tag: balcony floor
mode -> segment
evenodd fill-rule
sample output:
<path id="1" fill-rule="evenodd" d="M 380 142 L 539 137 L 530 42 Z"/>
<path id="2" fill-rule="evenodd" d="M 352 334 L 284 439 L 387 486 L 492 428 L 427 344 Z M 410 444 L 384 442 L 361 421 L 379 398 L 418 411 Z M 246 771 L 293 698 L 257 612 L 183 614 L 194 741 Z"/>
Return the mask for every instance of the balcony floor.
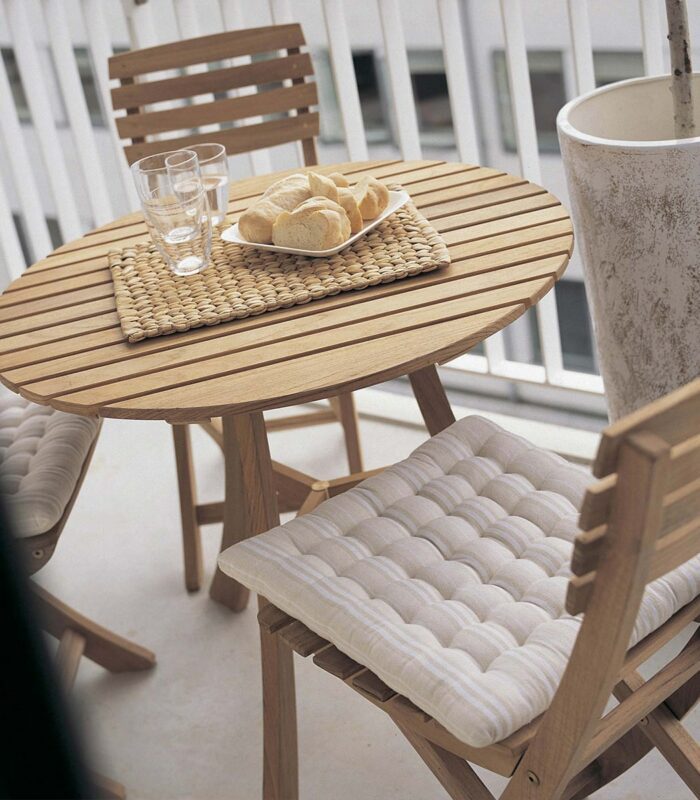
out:
<path id="1" fill-rule="evenodd" d="M 257 629 L 254 606 L 237 616 L 210 601 L 206 592 L 187 596 L 183 586 L 175 475 L 169 429 L 165 424 L 107 421 L 82 493 L 53 560 L 39 576 L 47 587 L 85 614 L 156 651 L 160 663 L 152 673 L 110 675 L 84 659 L 79 673 L 74 698 L 100 771 L 124 783 L 130 799 L 254 800 L 260 796 L 261 754 L 261 719 Z M 297 660 L 302 798 L 425 800 L 444 796 L 436 782 L 387 718 L 309 661 Z M 331 477 L 342 472 L 345 466 L 339 425 L 318 427 L 312 434 L 292 431 L 272 435 L 272 456 L 311 473 Z M 602 800 L 683 800 L 692 796 L 660 756 L 652 754 L 631 773 L 594 796 Z M 363 420 L 362 431 L 368 468 L 404 457 L 426 437 L 420 430 Z M 222 461 L 215 445 L 199 429 L 194 432 L 201 501 L 220 499 L 222 489 Z M 220 535 L 219 525 L 204 528 L 206 563 L 211 575 Z M 491 790 L 499 791 L 505 780 L 483 773 Z M 689 722 L 696 737 L 700 732 L 700 712 L 696 709 Z"/>

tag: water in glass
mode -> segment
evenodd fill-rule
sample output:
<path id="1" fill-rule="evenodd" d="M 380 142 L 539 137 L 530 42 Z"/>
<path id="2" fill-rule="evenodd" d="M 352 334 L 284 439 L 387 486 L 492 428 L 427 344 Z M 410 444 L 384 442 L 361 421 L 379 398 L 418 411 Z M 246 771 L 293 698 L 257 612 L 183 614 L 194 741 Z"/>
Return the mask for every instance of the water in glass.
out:
<path id="1" fill-rule="evenodd" d="M 207 198 L 210 210 L 211 222 L 213 226 L 221 224 L 224 220 L 227 212 L 228 202 L 229 171 L 227 154 L 224 146 L 217 143 L 202 143 L 189 147 L 197 156 L 203 183 L 207 192 Z"/>
<path id="2" fill-rule="evenodd" d="M 155 244 L 173 273 L 182 276 L 194 274 L 208 266 L 211 248 L 211 227 L 205 187 L 202 182 L 195 152 L 182 150 L 168 152 L 145 158 L 132 165 L 132 170 L 140 197 L 146 223 Z"/>

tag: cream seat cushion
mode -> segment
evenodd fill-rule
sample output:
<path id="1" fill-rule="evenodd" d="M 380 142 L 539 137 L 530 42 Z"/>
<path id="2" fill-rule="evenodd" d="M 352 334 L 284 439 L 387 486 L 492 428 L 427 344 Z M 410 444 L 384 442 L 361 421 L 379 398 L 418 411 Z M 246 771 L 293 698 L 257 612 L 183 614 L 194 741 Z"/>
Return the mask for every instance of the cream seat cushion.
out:
<path id="1" fill-rule="evenodd" d="M 86 457 L 99 429 L 98 419 L 75 416 L 32 403 L 0 385 L 0 494 L 14 524 L 16 536 L 29 537 L 47 532 L 59 521 L 73 493 Z"/>
<path id="2" fill-rule="evenodd" d="M 463 742 L 478 748 L 500 741 L 542 713 L 552 700 L 580 626 L 580 619 L 566 615 L 564 604 L 572 545 L 582 496 L 591 479 L 584 470 L 505 431 L 484 418 L 468 416 L 422 445 L 406 460 L 319 506 L 315 511 L 229 549 L 220 556 L 220 568 L 326 638 L 439 721 Z M 647 587 L 633 639 L 642 639 L 700 592 L 700 557 Z"/>

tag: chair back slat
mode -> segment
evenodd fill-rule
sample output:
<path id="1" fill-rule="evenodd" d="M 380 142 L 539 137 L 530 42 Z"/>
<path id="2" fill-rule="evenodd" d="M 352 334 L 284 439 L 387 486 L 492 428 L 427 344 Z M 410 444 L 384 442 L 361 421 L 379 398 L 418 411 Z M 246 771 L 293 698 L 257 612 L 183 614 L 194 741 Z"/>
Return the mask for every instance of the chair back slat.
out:
<path id="1" fill-rule="evenodd" d="M 254 55 L 299 47 L 305 44 L 304 36 L 300 25 L 296 23 L 233 31 L 187 39 L 147 48 L 116 54 L 109 59 L 109 77 L 118 79 L 141 76 L 150 73 L 214 62 L 249 55 Z"/>
<path id="2" fill-rule="evenodd" d="M 571 566 L 574 576 L 570 582 L 567 597 L 567 611 L 574 614 L 585 611 L 595 585 L 596 570 L 616 542 L 613 518 L 619 498 L 617 464 L 610 466 L 613 455 L 617 458 L 623 442 L 642 432 L 655 437 L 671 449 L 665 477 L 658 525 L 653 544 L 647 582 L 654 580 L 679 566 L 700 552 L 700 379 L 690 384 L 612 425 L 604 432 L 596 463 L 605 476 L 589 489 L 583 501 L 580 519 L 581 532 L 575 540 Z"/>
<path id="3" fill-rule="evenodd" d="M 616 471 L 619 447 L 623 440 L 636 431 L 647 430 L 655 433 L 672 446 L 679 444 L 698 435 L 700 416 L 700 380 L 696 379 L 680 389 L 628 415 L 609 426 L 603 433 L 593 469 L 594 475 L 600 479 Z"/>
<path id="4" fill-rule="evenodd" d="M 617 474 L 613 473 L 598 481 L 588 489 L 583 501 L 579 521 L 579 526 L 582 531 L 588 531 L 604 525 L 609 515 L 617 480 Z M 668 478 L 667 492 L 671 493 L 687 485 L 700 476 L 700 434 L 679 442 L 671 450 L 671 465 Z"/>
<path id="5" fill-rule="evenodd" d="M 132 141 L 123 148 L 129 164 L 150 154 L 212 141 L 224 144 L 229 156 L 297 141 L 301 141 L 305 165 L 317 164 L 314 136 L 319 134 L 319 114 L 310 109 L 318 104 L 317 87 L 311 79 L 314 73 L 310 55 L 299 52 L 305 41 L 300 24 L 290 24 L 227 32 L 185 40 L 115 55 L 109 61 L 109 77 L 120 79 L 121 85 L 111 91 L 114 110 L 126 110 L 126 115 L 117 117 L 116 124 L 119 136 Z M 247 64 L 231 66 L 230 59 L 268 54 Z M 205 101 L 172 107 L 172 101 L 188 101 L 203 94 Z M 203 64 L 204 68 L 193 73 L 171 76 L 175 72 Z M 224 96 L 239 89 L 249 89 L 239 96 Z"/>
<path id="6" fill-rule="evenodd" d="M 127 145 L 124 149 L 128 162 L 131 163 L 145 156 L 161 152 L 167 149 L 179 149 L 195 144 L 214 141 L 224 145 L 229 155 L 249 152 L 253 150 L 305 139 L 314 135 L 319 126 L 319 116 L 316 111 L 302 116 L 280 119 L 223 130 L 212 133 L 195 134 L 183 137 Z"/>
<path id="7" fill-rule="evenodd" d="M 149 104 L 189 98 L 202 94 L 212 94 L 278 82 L 288 79 L 311 77 L 315 74 L 309 53 L 300 53 L 240 65 L 186 75 L 118 86 L 111 90 L 112 103 L 114 110 L 141 107 Z"/>
<path id="8" fill-rule="evenodd" d="M 124 116 L 116 119 L 117 130 L 122 138 L 136 138 L 174 130 L 180 130 L 202 125 L 241 120 L 254 116 L 284 112 L 293 109 L 298 110 L 317 103 L 317 91 L 314 83 L 302 83 L 255 94 L 223 99 L 196 105 Z"/>

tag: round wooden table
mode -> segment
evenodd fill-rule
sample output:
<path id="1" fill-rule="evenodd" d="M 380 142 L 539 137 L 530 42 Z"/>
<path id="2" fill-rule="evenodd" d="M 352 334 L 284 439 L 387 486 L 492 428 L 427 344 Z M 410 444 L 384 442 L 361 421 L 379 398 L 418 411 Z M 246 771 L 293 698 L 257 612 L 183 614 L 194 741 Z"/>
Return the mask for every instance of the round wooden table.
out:
<path id="1" fill-rule="evenodd" d="M 378 178 L 401 183 L 449 246 L 452 264 L 438 271 L 257 316 L 130 344 L 125 342 L 118 322 L 106 252 L 142 241 L 148 235 L 141 214 L 128 215 L 62 247 L 27 270 L 0 297 L 0 381 L 33 401 L 77 414 L 183 423 L 223 417 L 222 443 L 226 462 L 226 500 L 218 512 L 224 521 L 223 546 L 275 526 L 279 521 L 262 410 L 316 400 L 408 374 L 431 435 L 454 420 L 434 366 L 456 357 L 521 315 L 551 288 L 568 263 L 573 244 L 572 226 L 566 211 L 554 196 L 521 178 L 478 166 L 430 161 L 377 161 L 317 167 L 320 172 L 342 171 L 353 181 L 366 171 Z M 229 207 L 231 221 L 281 173 L 234 182 Z M 236 610 L 246 606 L 247 591 L 217 571 L 210 593 Z M 214 521 L 216 510 L 201 512 L 206 521 Z"/>

